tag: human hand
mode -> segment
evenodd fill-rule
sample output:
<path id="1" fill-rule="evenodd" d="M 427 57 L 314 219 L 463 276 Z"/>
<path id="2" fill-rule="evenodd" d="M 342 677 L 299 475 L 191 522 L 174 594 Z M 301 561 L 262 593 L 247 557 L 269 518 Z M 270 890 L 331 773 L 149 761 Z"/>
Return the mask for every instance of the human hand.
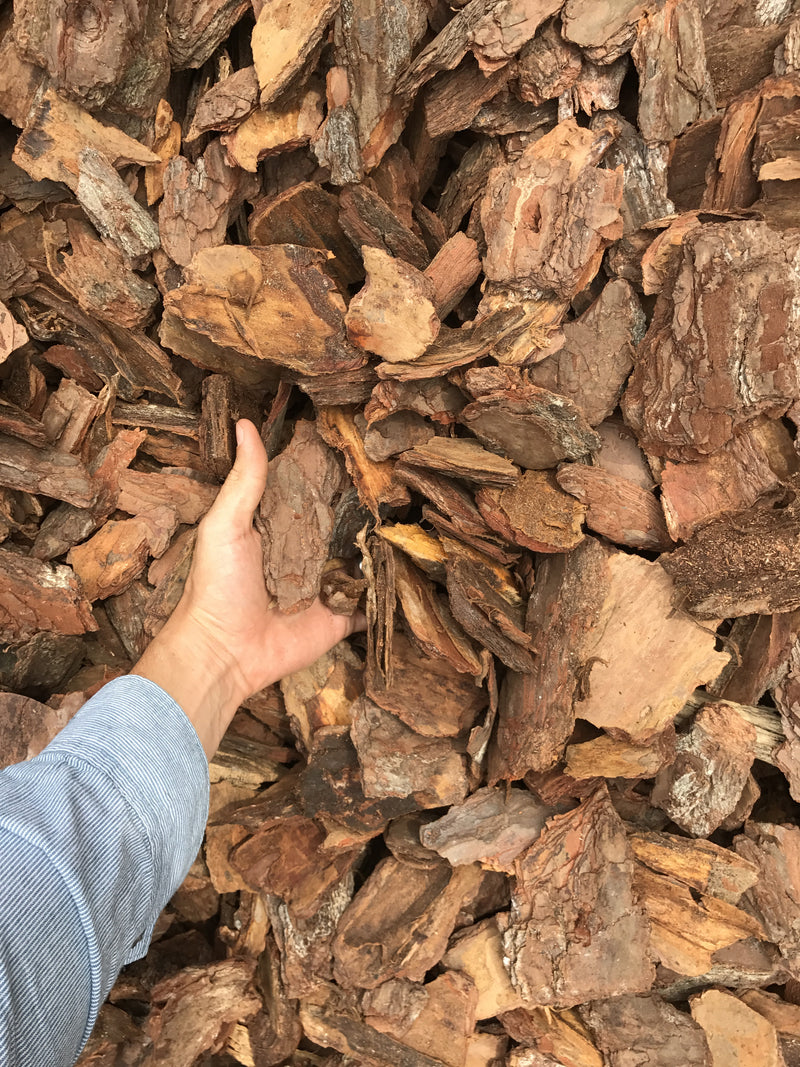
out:
<path id="1" fill-rule="evenodd" d="M 152 679 L 173 697 L 193 723 L 209 758 L 213 755 L 236 708 L 252 693 L 311 663 L 346 636 L 365 625 L 364 617 L 335 615 L 318 600 L 302 612 L 289 616 L 271 607 L 264 582 L 261 538 L 253 526 L 253 517 L 266 485 L 267 457 L 255 425 L 243 419 L 237 425 L 237 460 L 206 517 L 200 522 L 193 561 L 182 598 L 168 621 L 131 672 Z"/>

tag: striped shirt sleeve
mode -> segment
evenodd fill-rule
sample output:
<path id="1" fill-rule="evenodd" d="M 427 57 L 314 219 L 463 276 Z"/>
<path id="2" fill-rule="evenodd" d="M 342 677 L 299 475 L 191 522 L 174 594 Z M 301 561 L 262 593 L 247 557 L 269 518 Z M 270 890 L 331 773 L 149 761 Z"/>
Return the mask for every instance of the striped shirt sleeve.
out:
<path id="1" fill-rule="evenodd" d="M 37 758 L 0 770 L 0 1067 L 56 1067 L 73 1064 L 89 1036 L 95 1019 L 122 965 L 144 956 L 158 914 L 183 880 L 200 847 L 208 810 L 208 765 L 194 727 L 175 702 L 158 685 L 134 675 L 112 681 L 97 693 Z"/>

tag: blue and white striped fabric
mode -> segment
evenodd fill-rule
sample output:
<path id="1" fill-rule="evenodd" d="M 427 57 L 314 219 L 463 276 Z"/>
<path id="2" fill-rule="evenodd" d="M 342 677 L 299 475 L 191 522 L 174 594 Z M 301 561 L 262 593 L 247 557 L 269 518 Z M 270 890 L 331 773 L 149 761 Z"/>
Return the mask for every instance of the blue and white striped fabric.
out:
<path id="1" fill-rule="evenodd" d="M 111 681 L 83 707 L 51 744 L 35 759 L 0 770 L 0 1067 L 59 1067 L 73 1064 L 90 1034 L 97 1015 L 122 965 L 145 955 L 156 917 L 187 874 L 201 843 L 208 812 L 208 764 L 195 730 L 177 704 L 158 685 L 134 675 Z"/>

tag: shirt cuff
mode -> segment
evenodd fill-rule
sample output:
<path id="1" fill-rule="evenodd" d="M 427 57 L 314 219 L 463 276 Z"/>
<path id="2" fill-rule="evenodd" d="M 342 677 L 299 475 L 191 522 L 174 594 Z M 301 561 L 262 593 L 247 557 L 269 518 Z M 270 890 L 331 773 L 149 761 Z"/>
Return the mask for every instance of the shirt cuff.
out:
<path id="1" fill-rule="evenodd" d="M 152 854 L 152 890 L 147 925 L 123 962 L 128 963 L 146 954 L 153 927 L 161 910 L 183 881 L 201 845 L 208 814 L 209 782 L 207 759 L 195 729 L 178 704 L 158 685 L 142 676 L 129 675 L 111 681 L 89 700 L 38 757 L 39 761 L 81 760 L 106 773 L 137 816 L 145 830 Z"/>

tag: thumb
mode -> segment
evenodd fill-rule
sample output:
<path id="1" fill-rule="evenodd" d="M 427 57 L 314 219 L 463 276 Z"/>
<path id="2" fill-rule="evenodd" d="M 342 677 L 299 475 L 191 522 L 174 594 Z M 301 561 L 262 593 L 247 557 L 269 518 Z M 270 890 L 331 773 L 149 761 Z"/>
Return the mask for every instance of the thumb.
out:
<path id="1" fill-rule="evenodd" d="M 262 497 L 266 484 L 268 462 L 266 452 L 256 427 L 249 420 L 241 419 L 236 424 L 237 449 L 234 466 L 225 480 L 207 517 L 214 522 L 224 521 L 231 529 L 242 531 L 250 529 L 255 511 Z"/>

